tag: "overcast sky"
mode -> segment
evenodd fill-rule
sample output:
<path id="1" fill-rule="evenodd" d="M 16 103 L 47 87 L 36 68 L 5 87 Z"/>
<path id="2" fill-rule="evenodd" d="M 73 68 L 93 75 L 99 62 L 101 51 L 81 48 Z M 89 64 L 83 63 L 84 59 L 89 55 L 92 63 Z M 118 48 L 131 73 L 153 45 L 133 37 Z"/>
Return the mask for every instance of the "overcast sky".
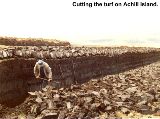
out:
<path id="1" fill-rule="evenodd" d="M 101 45 L 119 45 L 142 46 L 149 46 L 160 47 L 160 1 L 156 0 L 159 6 L 155 7 L 94 7 L 90 8 L 86 6 L 87 7 L 76 7 L 72 6 L 72 2 L 105 2 L 123 2 L 124 0 L 0 0 L 0 36 L 30 37 L 53 38 L 59 40 L 65 40 L 69 41 L 74 44 Z M 154 2 L 154 0 L 135 0 L 139 2 Z M 134 2 L 134 0 L 126 0 L 126 1 L 130 1 Z"/>

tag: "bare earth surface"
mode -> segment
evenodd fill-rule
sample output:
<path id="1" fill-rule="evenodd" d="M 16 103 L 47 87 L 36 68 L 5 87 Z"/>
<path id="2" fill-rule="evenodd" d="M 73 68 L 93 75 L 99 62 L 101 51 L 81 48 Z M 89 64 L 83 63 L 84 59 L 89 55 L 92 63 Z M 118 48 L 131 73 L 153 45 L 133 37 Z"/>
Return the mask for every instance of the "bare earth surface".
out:
<path id="1" fill-rule="evenodd" d="M 30 119 L 34 118 L 41 119 L 57 119 L 55 118 L 64 119 L 64 118 L 71 119 L 77 119 L 75 118 L 84 119 L 91 119 L 89 118 L 102 119 L 119 117 L 126 118 L 149 118 L 160 119 L 160 61 L 146 66 L 124 72 L 119 74 L 113 75 L 108 75 L 102 78 L 97 79 L 93 79 L 86 83 L 81 85 L 74 85 L 70 88 L 65 89 L 63 88 L 57 90 L 53 88 L 49 87 L 44 88 L 42 92 L 41 91 L 37 92 L 29 92 L 30 95 L 23 104 L 19 105 L 14 108 L 8 108 L 0 105 L 0 118 L 13 119 Z"/>

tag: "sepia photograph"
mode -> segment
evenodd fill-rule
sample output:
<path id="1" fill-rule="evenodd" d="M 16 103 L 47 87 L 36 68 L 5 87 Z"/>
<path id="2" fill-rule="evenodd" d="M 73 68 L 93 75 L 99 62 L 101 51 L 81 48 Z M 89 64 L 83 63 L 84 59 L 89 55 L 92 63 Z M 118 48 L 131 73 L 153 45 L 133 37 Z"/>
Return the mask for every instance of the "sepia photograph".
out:
<path id="1" fill-rule="evenodd" d="M 0 119 L 160 119 L 160 17 L 159 13 L 160 9 L 160 1 L 144 0 L 54 0 L 0 0 Z"/>

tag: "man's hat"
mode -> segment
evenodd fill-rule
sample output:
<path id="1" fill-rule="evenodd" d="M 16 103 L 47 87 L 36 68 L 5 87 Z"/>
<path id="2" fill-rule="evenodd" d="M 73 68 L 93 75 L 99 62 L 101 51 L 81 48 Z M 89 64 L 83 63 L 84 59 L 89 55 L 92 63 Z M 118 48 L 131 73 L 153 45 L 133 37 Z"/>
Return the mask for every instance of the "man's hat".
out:
<path id="1" fill-rule="evenodd" d="M 42 60 L 38 60 L 38 62 L 36 62 L 40 65 L 43 65 L 44 61 Z"/>

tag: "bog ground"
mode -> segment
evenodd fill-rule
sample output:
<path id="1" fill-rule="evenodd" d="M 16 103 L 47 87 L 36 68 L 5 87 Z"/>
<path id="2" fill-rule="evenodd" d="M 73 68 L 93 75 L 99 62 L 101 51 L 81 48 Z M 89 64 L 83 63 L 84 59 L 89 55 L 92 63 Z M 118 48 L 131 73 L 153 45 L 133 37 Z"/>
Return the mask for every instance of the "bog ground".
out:
<path id="1" fill-rule="evenodd" d="M 62 43 L 57 44 L 46 41 L 46 42 L 41 41 L 41 45 L 39 42 L 33 40 L 32 43 L 24 40 L 22 41 L 11 38 L 6 40 L 2 39 L 3 47 L 0 48 L 0 118 L 5 119 L 58 119 L 77 119 L 75 118 L 84 119 L 92 119 L 121 118 L 160 118 L 160 53 L 160 49 L 156 48 L 138 47 L 74 47 L 65 42 L 61 47 Z M 40 80 L 36 80 L 33 71 L 33 67 L 38 59 L 42 59 L 49 64 L 53 73 L 53 81 L 48 84 L 44 81 Z M 46 46 L 40 46 L 48 43 Z M 10 46 L 13 44 L 19 46 Z M 50 43 L 54 46 L 49 46 Z M 28 45 L 34 45 L 32 46 L 26 46 Z"/>
<path id="2" fill-rule="evenodd" d="M 88 82 L 81 85 L 74 85 L 69 88 L 64 89 L 63 87 L 58 90 L 52 89 L 47 90 L 45 87 L 42 91 L 36 92 L 32 92 L 25 102 L 20 105 L 15 107 L 16 108 L 11 108 L 1 107 L 1 118 L 7 117 L 7 119 L 11 118 L 22 117 L 28 117 L 28 119 L 37 117 L 38 118 L 57 118 L 62 119 L 67 117 L 74 119 L 79 117 L 88 119 L 89 118 L 98 118 L 102 119 L 114 117 L 133 118 L 160 118 L 160 77 L 159 79 L 160 73 L 160 61 L 141 67 L 121 73 L 113 75 L 108 75 L 102 78 L 93 79 Z"/>

